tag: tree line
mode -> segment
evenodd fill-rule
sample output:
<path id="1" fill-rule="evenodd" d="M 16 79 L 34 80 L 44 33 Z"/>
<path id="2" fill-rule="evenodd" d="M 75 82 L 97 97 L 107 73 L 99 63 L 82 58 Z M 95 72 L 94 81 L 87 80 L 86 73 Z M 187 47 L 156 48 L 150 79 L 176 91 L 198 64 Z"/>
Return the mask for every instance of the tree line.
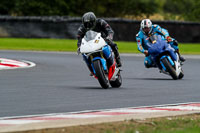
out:
<path id="1" fill-rule="evenodd" d="M 164 19 L 169 20 L 175 20 L 196 21 L 200 21 L 200 0 L 86 0 L 88 1 L 82 0 L 0 0 L 0 15 L 23 16 L 70 16 L 74 17 L 78 16 L 82 16 L 85 12 L 92 11 L 99 17 L 123 17 L 121 18 L 128 17 L 133 18 L 148 17 L 152 15 L 157 14 L 164 16 Z"/>

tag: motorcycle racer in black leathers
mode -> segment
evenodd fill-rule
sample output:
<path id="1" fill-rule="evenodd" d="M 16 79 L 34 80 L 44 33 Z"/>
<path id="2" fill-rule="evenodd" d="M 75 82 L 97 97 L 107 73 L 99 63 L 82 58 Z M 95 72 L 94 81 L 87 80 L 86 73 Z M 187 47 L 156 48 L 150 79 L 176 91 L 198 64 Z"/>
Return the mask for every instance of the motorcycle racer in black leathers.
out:
<path id="1" fill-rule="evenodd" d="M 115 55 L 116 62 L 119 68 L 120 67 L 122 66 L 119 54 L 117 45 L 113 42 L 113 37 L 114 33 L 112 29 L 108 23 L 104 20 L 99 18 L 96 18 L 95 14 L 92 12 L 88 12 L 84 14 L 82 18 L 82 23 L 79 28 L 78 31 L 77 36 L 78 42 L 77 44 L 78 48 L 77 52 L 79 53 L 80 51 L 79 47 L 80 47 L 82 39 L 85 36 L 86 32 L 90 30 L 101 33 L 102 38 L 104 38 L 104 39 L 107 43 L 112 49 Z"/>

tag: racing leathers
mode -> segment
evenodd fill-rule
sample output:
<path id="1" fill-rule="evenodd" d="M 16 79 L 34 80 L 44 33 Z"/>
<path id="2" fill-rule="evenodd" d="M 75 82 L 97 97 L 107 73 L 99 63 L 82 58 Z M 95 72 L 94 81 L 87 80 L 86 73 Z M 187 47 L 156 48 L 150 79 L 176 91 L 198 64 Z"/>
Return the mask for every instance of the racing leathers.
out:
<path id="1" fill-rule="evenodd" d="M 149 39 L 149 35 L 146 35 L 140 28 L 140 30 L 136 36 L 137 46 L 139 51 L 145 54 L 144 64 L 146 68 L 155 67 L 156 67 L 151 56 L 152 55 L 148 55 L 148 47 L 149 49 L 148 43 Z M 168 31 L 166 29 L 162 28 L 158 25 L 154 24 L 153 26 L 152 24 L 152 30 L 150 34 L 157 34 L 161 35 L 163 40 L 167 40 L 169 44 L 170 44 L 172 48 L 174 48 L 177 53 L 179 54 L 180 58 L 183 62 L 185 60 L 184 58 L 180 56 L 179 51 L 178 44 L 176 40 L 170 37 Z"/>
<path id="2" fill-rule="evenodd" d="M 114 33 L 111 27 L 110 26 L 105 20 L 99 18 L 96 20 L 96 24 L 95 27 L 91 30 L 93 31 L 101 33 L 102 38 L 104 38 L 104 39 L 111 48 L 113 51 L 115 55 L 116 62 L 119 68 L 121 65 L 121 63 L 119 54 L 117 45 L 113 42 L 113 39 Z M 82 23 L 78 30 L 77 36 L 78 42 L 77 44 L 78 48 L 80 47 L 82 39 L 85 35 L 87 31 L 87 30 Z"/>

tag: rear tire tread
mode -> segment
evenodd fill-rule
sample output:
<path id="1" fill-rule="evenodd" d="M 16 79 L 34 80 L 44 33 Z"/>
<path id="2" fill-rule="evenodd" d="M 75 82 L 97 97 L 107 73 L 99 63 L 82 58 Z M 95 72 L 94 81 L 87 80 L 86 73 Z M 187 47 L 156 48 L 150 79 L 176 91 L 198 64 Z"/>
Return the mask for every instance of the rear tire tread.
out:
<path id="1" fill-rule="evenodd" d="M 114 88 L 119 88 L 121 86 L 122 82 L 122 80 L 120 72 L 118 74 L 118 78 L 114 81 L 110 81 L 110 85 Z"/>

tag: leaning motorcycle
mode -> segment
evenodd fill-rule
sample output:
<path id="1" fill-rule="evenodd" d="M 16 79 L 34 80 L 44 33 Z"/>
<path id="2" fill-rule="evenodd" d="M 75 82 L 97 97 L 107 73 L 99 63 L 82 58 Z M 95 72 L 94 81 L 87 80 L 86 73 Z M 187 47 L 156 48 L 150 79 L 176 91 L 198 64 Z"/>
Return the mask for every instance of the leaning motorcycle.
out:
<path id="1" fill-rule="evenodd" d="M 98 79 L 99 82 L 102 88 L 109 88 L 109 84 L 110 85 L 113 87 L 120 87 L 122 83 L 122 79 L 120 71 L 120 68 L 118 68 L 116 63 L 114 55 L 111 48 L 105 41 L 101 36 L 101 33 L 99 33 L 92 31 L 88 31 L 82 40 L 82 42 L 80 48 L 80 53 L 82 54 L 83 58 L 87 65 L 90 71 L 94 78 Z"/>
<path id="2" fill-rule="evenodd" d="M 153 64 L 161 70 L 159 71 L 165 74 L 170 75 L 174 80 L 178 79 L 182 79 L 184 76 L 184 74 L 182 68 L 182 64 L 179 58 L 179 56 L 171 46 L 165 40 L 164 41 L 160 35 L 152 35 L 149 39 L 149 46 L 150 46 L 148 50 L 148 54 L 151 55 L 155 64 Z"/>

